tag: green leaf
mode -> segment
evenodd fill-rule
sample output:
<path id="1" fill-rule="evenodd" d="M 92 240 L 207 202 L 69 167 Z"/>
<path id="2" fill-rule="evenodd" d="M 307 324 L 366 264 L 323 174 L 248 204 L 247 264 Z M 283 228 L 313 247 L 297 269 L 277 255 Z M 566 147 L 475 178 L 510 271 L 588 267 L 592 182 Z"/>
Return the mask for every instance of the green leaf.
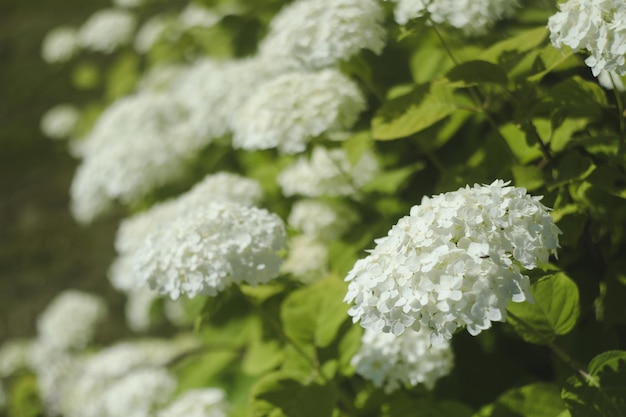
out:
<path id="1" fill-rule="evenodd" d="M 530 331 L 527 327 L 513 318 L 509 317 L 508 321 L 522 338 L 528 342 L 538 344 L 546 344 L 544 339 L 553 340 L 556 336 L 567 334 L 575 325 L 579 315 L 579 295 L 577 286 L 563 271 L 555 274 L 546 275 L 530 286 L 535 301 L 534 305 L 528 302 L 518 303 L 510 303 L 507 310 L 532 327 L 535 331 Z"/>
<path id="2" fill-rule="evenodd" d="M 316 282 L 312 285 L 293 292 L 283 302 L 281 307 L 280 316 L 284 326 L 285 333 L 297 343 L 312 344 L 318 347 L 326 347 L 330 345 L 337 335 L 338 330 L 348 317 L 347 313 L 348 305 L 342 301 L 346 291 L 346 284 L 335 276 L 330 276 Z"/>
<path id="3" fill-rule="evenodd" d="M 510 123 L 503 126 L 499 129 L 502 136 L 503 136 L 509 147 L 520 163 L 525 164 L 543 156 L 538 146 L 528 144 L 525 133 L 521 130 L 519 126 Z"/>
<path id="4" fill-rule="evenodd" d="M 553 181 L 550 185 L 553 187 L 560 186 L 575 181 L 585 180 L 596 168 L 596 166 L 590 158 L 577 152 L 569 152 L 559 159 L 556 167 L 553 171 Z"/>
<path id="5" fill-rule="evenodd" d="M 393 394 L 389 399 L 388 404 L 383 413 L 383 417 L 404 417 L 408 416 L 415 417 L 468 417 L 472 415 L 472 410 L 464 404 L 456 401 L 438 401 L 428 398 L 416 398 L 403 392 L 398 392 Z"/>
<path id="6" fill-rule="evenodd" d="M 247 349 L 242 362 L 242 370 L 251 375 L 259 375 L 277 367 L 283 359 L 283 352 L 280 343 L 276 340 L 271 339 L 267 340 L 263 337 L 262 327 L 258 326 Z"/>
<path id="7" fill-rule="evenodd" d="M 507 38 L 504 40 L 495 44 L 482 53 L 479 58 L 482 60 L 494 63 L 498 63 L 502 61 L 503 56 L 508 52 L 525 52 L 533 49 L 542 43 L 547 36 L 548 32 L 545 26 L 539 27 L 523 31 L 512 37 Z"/>
<path id="8" fill-rule="evenodd" d="M 572 51 L 563 51 L 554 47 L 551 43 L 542 49 L 539 55 L 543 69 L 528 77 L 528 81 L 533 82 L 539 82 L 546 75 L 558 69 L 567 69 L 580 64 L 579 60 Z"/>
<path id="9" fill-rule="evenodd" d="M 626 351 L 607 351 L 593 358 L 589 365 L 587 378 L 579 374 L 571 377 L 567 380 L 561 394 L 563 399 L 570 411 L 572 417 L 626 417 Z"/>
<path id="10" fill-rule="evenodd" d="M 139 58 L 134 54 L 128 53 L 119 57 L 115 62 L 108 74 L 106 95 L 109 100 L 113 100 L 129 93 L 133 90 L 139 77 Z"/>
<path id="11" fill-rule="evenodd" d="M 304 384 L 285 373 L 278 372 L 267 375 L 256 383 L 252 389 L 251 396 L 251 404 L 248 417 L 322 417 L 331 416 L 337 399 L 337 388 L 330 384 L 326 385 L 316 383 Z"/>
<path id="12" fill-rule="evenodd" d="M 395 194 L 403 188 L 403 187 L 412 175 L 424 169 L 425 165 L 422 161 L 409 166 L 385 172 L 379 174 L 363 187 L 363 191 L 368 192 L 377 192 L 385 194 Z"/>
<path id="13" fill-rule="evenodd" d="M 430 45 L 426 44 L 417 48 L 410 58 L 410 66 L 414 81 L 418 84 L 426 83 L 441 77 L 445 72 L 454 66 L 454 62 L 446 51 L 438 45 Z"/>
<path id="14" fill-rule="evenodd" d="M 372 136 L 378 140 L 391 140 L 405 137 L 423 130 L 450 115 L 458 108 L 458 103 L 453 94 L 453 87 L 449 85 L 438 83 L 419 85 L 409 93 L 386 102 L 377 112 L 372 120 Z"/>
<path id="15" fill-rule="evenodd" d="M 513 166 L 512 171 L 515 181 L 516 186 L 523 187 L 530 191 L 537 189 L 543 186 L 544 183 L 542 171 L 538 167 L 534 166 Z"/>
<path id="16" fill-rule="evenodd" d="M 499 397 L 495 402 L 484 407 L 472 417 L 554 417 L 565 411 L 565 405 L 561 399 L 559 388 L 553 384 L 545 383 L 535 383 L 518 388 L 515 388 L 508 391 Z"/>
<path id="17" fill-rule="evenodd" d="M 490 62 L 478 60 L 474 60 L 459 64 L 453 68 L 446 74 L 446 78 L 457 85 L 465 87 L 485 83 L 492 83 L 506 85 L 508 81 L 508 77 L 502 68 L 498 65 Z"/>
<path id="18" fill-rule="evenodd" d="M 534 109 L 536 113 L 547 114 L 555 113 L 563 117 L 576 118 L 580 118 L 599 117 L 604 109 L 608 107 L 608 102 L 605 91 L 595 82 L 585 80 L 577 76 L 573 76 L 562 81 L 549 89 L 539 105 Z"/>
<path id="19" fill-rule="evenodd" d="M 582 208 L 575 204 L 568 204 L 554 209 L 551 213 L 552 217 L 559 228 L 564 233 L 560 236 L 559 243 L 563 246 L 577 247 L 581 241 L 579 239 L 585 228 L 587 221 L 587 216 Z"/>

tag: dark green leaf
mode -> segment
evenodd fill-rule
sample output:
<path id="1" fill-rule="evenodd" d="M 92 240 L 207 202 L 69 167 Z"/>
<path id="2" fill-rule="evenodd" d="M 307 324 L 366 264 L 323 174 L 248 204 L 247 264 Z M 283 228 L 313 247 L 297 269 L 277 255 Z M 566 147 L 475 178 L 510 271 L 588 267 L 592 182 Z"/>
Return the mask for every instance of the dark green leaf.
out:
<path id="1" fill-rule="evenodd" d="M 559 388 L 553 384 L 545 383 L 537 383 L 510 390 L 501 395 L 495 402 L 484 407 L 472 417 L 554 417 L 565 411 L 565 405 L 561 399 Z"/>
<path id="2" fill-rule="evenodd" d="M 496 64 L 485 61 L 478 60 L 474 60 L 459 64 L 453 68 L 446 74 L 446 78 L 452 82 L 456 82 L 459 86 L 471 86 L 484 83 L 492 83 L 506 85 L 508 81 L 508 77 L 501 67 Z"/>
<path id="3" fill-rule="evenodd" d="M 608 351 L 597 356 L 589 363 L 588 376 L 574 375 L 567 380 L 561 394 L 563 399 L 570 411 L 572 417 L 626 417 L 626 351 Z"/>

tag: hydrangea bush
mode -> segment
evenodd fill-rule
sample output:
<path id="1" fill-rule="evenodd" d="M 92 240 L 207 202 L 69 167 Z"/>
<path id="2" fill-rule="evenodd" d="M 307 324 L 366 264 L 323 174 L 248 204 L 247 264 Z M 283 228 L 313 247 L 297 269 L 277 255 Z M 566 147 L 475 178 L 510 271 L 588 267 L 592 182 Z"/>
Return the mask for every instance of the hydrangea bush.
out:
<path id="1" fill-rule="evenodd" d="M 127 297 L 126 319 L 135 336 L 104 345 L 99 337 L 106 308 L 100 297 L 75 291 L 60 294 L 40 316 L 33 340 L 9 340 L 0 347 L 0 405 L 14 415 L 105 416 L 273 416 L 298 417 L 407 416 L 620 416 L 626 414 L 625 252 L 626 248 L 626 116 L 623 101 L 626 49 L 626 9 L 620 0 L 483 0 L 477 1 L 421 0 L 220 0 L 118 0 L 74 28 L 61 21 L 42 41 L 42 58 L 56 69 L 72 71 L 72 80 L 90 101 L 68 103 L 67 96 L 42 117 L 42 131 L 53 139 L 66 139 L 68 151 L 79 160 L 70 193 L 72 215 L 85 227 L 113 213 L 124 213 L 114 243 L 117 254 L 108 272 L 110 284 Z M 89 64 L 93 55 L 103 55 L 102 67 Z"/>

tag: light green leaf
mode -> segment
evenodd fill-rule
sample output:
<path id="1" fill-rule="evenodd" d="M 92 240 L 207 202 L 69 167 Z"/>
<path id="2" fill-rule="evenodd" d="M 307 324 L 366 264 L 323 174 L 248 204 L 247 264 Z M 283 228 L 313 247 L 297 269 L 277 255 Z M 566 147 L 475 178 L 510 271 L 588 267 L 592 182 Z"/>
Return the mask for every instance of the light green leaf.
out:
<path id="1" fill-rule="evenodd" d="M 348 305 L 342 301 L 347 289 L 346 284 L 336 276 L 330 276 L 316 282 L 309 286 L 293 292 L 284 301 L 281 307 L 280 316 L 284 326 L 285 333 L 297 343 L 312 344 L 318 347 L 326 347 L 330 345 L 337 335 L 338 330 L 348 317 L 347 313 Z"/>
<path id="2" fill-rule="evenodd" d="M 542 171 L 538 167 L 534 166 L 518 166 L 520 165 L 511 167 L 515 182 L 516 186 L 523 187 L 530 191 L 537 189 L 543 186 L 544 183 Z"/>
<path id="3" fill-rule="evenodd" d="M 304 384 L 285 373 L 278 372 L 267 375 L 256 383 L 252 389 L 251 396 L 251 404 L 249 408 L 249 417 L 331 417 L 337 398 L 337 388 L 330 384 L 326 385 L 316 383 Z"/>
<path id="4" fill-rule="evenodd" d="M 565 411 L 565 405 L 561 399 L 559 388 L 553 384 L 545 383 L 535 383 L 518 388 L 515 388 L 508 391 L 499 397 L 495 402 L 484 407 L 472 417 L 554 417 Z"/>
<path id="5" fill-rule="evenodd" d="M 593 358 L 589 365 L 588 376 L 574 375 L 567 380 L 561 394 L 563 399 L 570 411 L 572 417 L 626 417 L 626 351 L 607 351 Z"/>
<path id="6" fill-rule="evenodd" d="M 472 60 L 458 65 L 453 68 L 446 74 L 446 78 L 457 85 L 465 87 L 485 83 L 492 83 L 506 85 L 508 81 L 508 77 L 502 68 L 498 65 L 490 62 L 478 60 Z"/>
<path id="7" fill-rule="evenodd" d="M 253 375 L 259 375 L 278 366 L 283 359 L 283 352 L 280 343 L 276 340 L 271 339 L 267 340 L 263 338 L 262 326 L 258 326 L 252 339 L 246 350 L 242 363 L 242 370 L 248 374 Z"/>
<path id="8" fill-rule="evenodd" d="M 580 64 L 579 60 L 571 50 L 565 51 L 555 48 L 551 43 L 542 49 L 539 55 L 542 65 L 542 69 L 534 74 L 528 77 L 528 81 L 535 82 L 539 82 L 546 75 L 558 69 L 567 69 Z"/>
<path id="9" fill-rule="evenodd" d="M 396 194 L 406 183 L 412 175 L 424 169 L 425 165 L 422 161 L 406 167 L 384 172 L 378 175 L 363 187 L 363 191 L 368 192 L 377 192 L 385 194 Z"/>
<path id="10" fill-rule="evenodd" d="M 503 136 L 509 147 L 520 163 L 525 164 L 543 156 L 538 146 L 527 144 L 526 135 L 520 128 L 520 127 L 511 123 L 507 123 L 499 129 L 502 136 Z"/>
<path id="11" fill-rule="evenodd" d="M 535 48 L 539 45 L 546 39 L 548 32 L 545 26 L 539 27 L 523 31 L 512 37 L 507 38 L 493 45 L 481 54 L 479 59 L 494 63 L 498 63 L 502 61 L 502 57 L 508 52 L 516 51 L 517 52 L 525 52 Z"/>
<path id="12" fill-rule="evenodd" d="M 564 272 L 559 272 L 541 278 L 530 287 L 535 301 L 534 305 L 528 302 L 518 303 L 509 303 L 507 310 L 533 328 L 532 332 L 525 325 L 510 317 L 508 321 L 522 338 L 528 342 L 538 344 L 545 344 L 545 339 L 552 340 L 557 336 L 567 334 L 575 325 L 579 315 L 579 294 L 577 285 Z"/>
<path id="13" fill-rule="evenodd" d="M 418 85 L 412 92 L 388 101 L 378 111 L 372 119 L 372 136 L 378 140 L 391 140 L 405 137 L 423 130 L 450 115 L 459 107 L 453 93 L 454 88 L 449 85 L 438 83 Z"/>

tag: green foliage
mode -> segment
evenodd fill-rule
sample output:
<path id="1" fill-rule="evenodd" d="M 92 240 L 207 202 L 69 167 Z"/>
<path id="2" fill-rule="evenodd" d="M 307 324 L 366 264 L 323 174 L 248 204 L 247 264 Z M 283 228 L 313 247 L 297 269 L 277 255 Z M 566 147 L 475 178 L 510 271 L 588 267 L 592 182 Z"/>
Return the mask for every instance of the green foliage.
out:
<path id="1" fill-rule="evenodd" d="M 597 356 L 589 363 L 588 374 L 578 374 L 569 378 L 566 383 L 561 394 L 570 412 L 572 417 L 620 417 L 626 415 L 626 351 L 608 351 Z"/>
<path id="2" fill-rule="evenodd" d="M 523 339 L 531 343 L 544 344 L 548 341 L 552 341 L 557 336 L 567 334 L 575 325 L 579 315 L 579 298 L 577 285 L 564 273 L 558 272 L 541 278 L 530 287 L 535 303 L 524 302 L 520 303 L 510 303 L 507 309 L 513 316 L 509 318 L 509 322 Z"/>
<path id="3" fill-rule="evenodd" d="M 509 390 L 500 396 L 495 402 L 484 407 L 472 417 L 553 417 L 558 416 L 566 409 L 560 395 L 560 390 L 556 385 L 547 383 L 535 383 L 521 387 Z"/>

